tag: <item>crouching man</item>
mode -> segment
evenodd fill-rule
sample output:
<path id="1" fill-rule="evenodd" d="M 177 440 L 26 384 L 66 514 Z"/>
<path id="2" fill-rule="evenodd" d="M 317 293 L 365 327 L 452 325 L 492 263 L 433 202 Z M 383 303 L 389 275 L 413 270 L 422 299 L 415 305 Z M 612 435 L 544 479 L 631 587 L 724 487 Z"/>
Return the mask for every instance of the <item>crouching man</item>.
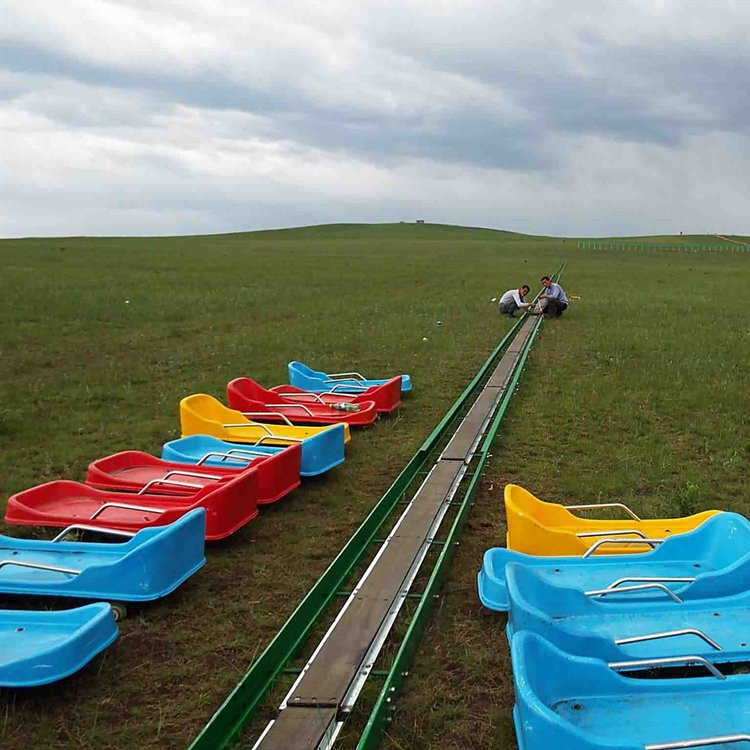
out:
<path id="1" fill-rule="evenodd" d="M 524 296 L 529 293 L 530 289 L 529 285 L 523 285 L 517 289 L 511 289 L 504 293 L 500 299 L 499 304 L 499 310 L 502 315 L 506 315 L 510 317 L 515 317 L 516 310 L 521 309 L 529 309 L 533 305 L 524 301 Z"/>
<path id="2" fill-rule="evenodd" d="M 568 306 L 568 299 L 564 291 L 560 285 L 551 281 L 550 277 L 544 276 L 541 281 L 545 289 L 539 298 L 542 311 L 548 317 L 560 317 Z"/>

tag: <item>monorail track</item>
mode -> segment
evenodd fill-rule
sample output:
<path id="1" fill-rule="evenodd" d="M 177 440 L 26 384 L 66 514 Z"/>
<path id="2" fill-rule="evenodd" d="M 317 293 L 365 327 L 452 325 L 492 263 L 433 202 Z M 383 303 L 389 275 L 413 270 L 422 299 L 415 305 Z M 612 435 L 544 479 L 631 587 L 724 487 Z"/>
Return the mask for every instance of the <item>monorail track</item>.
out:
<path id="1" fill-rule="evenodd" d="M 271 684 L 282 672 L 298 674 L 273 718 L 252 746 L 256 750 L 321 750 L 333 746 L 368 681 L 386 678 L 356 747 L 361 750 L 378 747 L 384 725 L 390 721 L 397 697 L 472 503 L 490 449 L 542 321 L 541 317 L 524 317 L 506 335 L 459 398 L 334 561 L 191 746 L 191 750 L 221 749 L 237 742 Z M 344 600 L 332 622 L 299 670 L 289 666 L 319 620 L 335 599 Z M 347 592 L 339 589 L 375 545 L 376 550 L 364 572 Z M 383 655 L 386 643 L 397 654 L 390 660 Z M 394 634 L 406 630 L 400 639 Z M 416 599 L 416 609 L 408 605 Z"/>

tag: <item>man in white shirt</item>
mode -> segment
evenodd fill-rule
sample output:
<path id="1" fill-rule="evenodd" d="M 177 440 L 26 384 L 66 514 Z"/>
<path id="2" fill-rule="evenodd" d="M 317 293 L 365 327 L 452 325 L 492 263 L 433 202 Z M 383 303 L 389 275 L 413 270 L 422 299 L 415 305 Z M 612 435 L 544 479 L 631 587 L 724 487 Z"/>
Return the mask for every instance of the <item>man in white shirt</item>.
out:
<path id="1" fill-rule="evenodd" d="M 560 285 L 553 282 L 547 275 L 540 280 L 545 288 L 544 293 L 539 296 L 541 306 L 544 313 L 547 317 L 560 317 L 568 306 L 568 299 L 564 291 Z"/>
<path id="2" fill-rule="evenodd" d="M 521 309 L 527 309 L 532 307 L 532 303 L 528 303 L 523 300 L 524 296 L 529 293 L 530 289 L 529 285 L 523 285 L 517 289 L 511 289 L 504 293 L 500 299 L 499 304 L 499 310 L 502 315 L 506 315 L 510 317 L 515 317 L 516 310 Z"/>

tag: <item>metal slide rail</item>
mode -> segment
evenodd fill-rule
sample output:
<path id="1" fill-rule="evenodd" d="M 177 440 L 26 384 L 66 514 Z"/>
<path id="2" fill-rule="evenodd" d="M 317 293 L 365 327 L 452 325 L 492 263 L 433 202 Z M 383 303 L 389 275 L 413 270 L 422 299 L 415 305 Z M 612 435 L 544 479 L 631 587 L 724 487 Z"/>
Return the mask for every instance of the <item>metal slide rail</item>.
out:
<path id="1" fill-rule="evenodd" d="M 445 438 L 449 429 L 478 393 L 481 385 L 504 352 L 511 347 L 513 340 L 525 321 L 521 318 L 498 344 L 463 392 L 420 447 L 350 539 L 236 686 L 190 746 L 190 750 L 213 750 L 230 746 L 237 741 L 251 720 L 274 681 L 297 654 L 355 567 L 363 558 L 413 483 Z M 386 683 L 391 693 L 396 693 L 398 675 L 395 668 L 416 650 L 416 636 L 423 630 L 425 617 L 429 610 L 429 591 L 434 591 L 438 586 L 455 546 L 453 539 L 462 529 L 480 478 L 478 468 L 473 474 L 450 531 L 451 543 L 445 543 L 412 619 Z M 512 378 L 500 401 L 481 448 L 480 466 L 486 462 L 490 445 L 498 429 L 539 327 L 540 317 L 519 357 Z M 379 741 L 384 712 L 379 698 L 359 745 L 373 748 Z M 562 265 L 553 277 L 558 279 L 564 269 Z"/>
<path id="2" fill-rule="evenodd" d="M 357 750 L 372 750 L 380 745 L 383 729 L 391 722 L 397 699 L 417 651 L 421 637 L 428 623 L 431 610 L 456 548 L 478 489 L 483 469 L 490 455 L 489 451 L 502 422 L 539 329 L 541 318 L 535 325 L 530 337 L 518 360 L 511 380 L 502 398 L 483 440 L 468 488 L 461 502 L 440 554 L 421 597 L 363 733 L 357 746 Z M 555 276 L 559 279 L 561 270 Z"/>

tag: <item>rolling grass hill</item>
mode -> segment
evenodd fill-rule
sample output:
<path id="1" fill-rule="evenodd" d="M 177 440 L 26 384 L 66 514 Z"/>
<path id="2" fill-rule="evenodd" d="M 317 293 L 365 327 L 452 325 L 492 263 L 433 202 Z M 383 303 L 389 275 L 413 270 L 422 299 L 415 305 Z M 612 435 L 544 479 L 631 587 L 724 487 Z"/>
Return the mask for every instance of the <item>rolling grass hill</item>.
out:
<path id="1" fill-rule="evenodd" d="M 296 358 L 332 371 L 354 369 L 379 375 L 408 371 L 416 386 L 398 415 L 354 434 L 344 466 L 294 492 L 224 543 L 209 545 L 207 566 L 165 601 L 130 610 L 118 642 L 81 673 L 51 688 L 1 694 L 0 747 L 183 748 L 192 739 L 355 529 L 509 326 L 490 300 L 512 286 L 532 285 L 567 257 L 563 287 L 581 297 L 561 319 L 545 323 L 511 407 L 447 587 L 406 688 L 386 746 L 394 748 L 513 748 L 511 685 L 503 618 L 481 609 L 474 582 L 484 549 L 504 541 L 501 495 L 503 484 L 514 480 L 548 501 L 625 501 L 645 516 L 691 513 L 711 506 L 750 513 L 747 478 L 750 467 L 750 322 L 746 306 L 733 292 L 750 284 L 750 254 L 581 249 L 575 241 L 448 225 L 340 225 L 226 235 L 164 238 L 75 238 L 0 241 L 2 333 L 0 343 L 0 511 L 8 494 L 56 478 L 83 479 L 90 460 L 119 450 L 138 449 L 158 454 L 163 442 L 178 436 L 178 399 L 200 391 L 223 398 L 226 381 L 245 374 L 268 386 L 286 382 L 286 361 Z M 697 237 L 658 237 L 653 244 L 701 243 Z M 0 607 L 39 606 L 33 602 L 0 597 Z M 4 533 L 33 534 L 5 526 Z"/>

